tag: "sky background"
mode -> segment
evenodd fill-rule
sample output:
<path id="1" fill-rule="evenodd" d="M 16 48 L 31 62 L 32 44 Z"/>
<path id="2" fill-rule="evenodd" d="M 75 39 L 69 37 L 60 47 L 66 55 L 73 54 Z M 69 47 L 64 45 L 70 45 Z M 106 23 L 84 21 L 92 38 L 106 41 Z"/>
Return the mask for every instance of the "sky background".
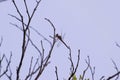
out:
<path id="1" fill-rule="evenodd" d="M 77 50 L 80 49 L 81 51 L 81 56 L 80 65 L 78 69 L 77 75 L 81 74 L 81 70 L 85 69 L 86 64 L 85 63 L 85 59 L 87 59 L 87 56 L 90 56 L 92 66 L 96 66 L 96 72 L 95 76 L 96 80 L 100 78 L 101 76 L 105 75 L 106 77 L 111 75 L 115 73 L 114 65 L 112 63 L 111 59 L 113 59 L 118 65 L 119 70 L 120 68 L 119 62 L 120 60 L 120 48 L 117 47 L 115 43 L 116 41 L 119 45 L 120 43 L 120 13 L 120 1 L 118 0 L 42 0 L 42 1 L 35 16 L 31 25 L 44 35 L 47 37 L 52 33 L 52 28 L 47 21 L 44 20 L 44 18 L 49 18 L 54 24 L 59 34 L 65 34 L 65 35 L 64 39 L 67 44 L 71 46 L 73 54 L 73 59 L 76 60 L 77 54 Z M 16 64 L 12 64 L 12 65 L 15 69 L 18 62 L 18 59 L 20 55 L 21 49 L 22 32 L 15 27 L 9 24 L 11 22 L 20 24 L 16 21 L 16 20 L 7 15 L 10 13 L 11 14 L 17 15 L 16 11 L 11 1 L 9 0 L 8 1 L 2 2 L 0 4 L 0 36 L 3 36 L 4 41 L 2 46 L 0 50 L 1 53 L 5 53 L 8 57 L 9 56 L 11 50 L 13 53 L 13 62 L 17 60 Z M 66 78 L 69 74 L 69 67 L 70 65 L 68 59 L 68 53 L 64 45 L 61 44 L 58 48 L 57 46 L 54 51 L 52 56 L 51 63 L 46 69 L 44 72 L 41 80 L 45 80 L 47 78 L 46 77 L 51 80 L 55 79 L 54 66 L 58 66 L 58 71 L 60 78 L 61 79 Z M 35 4 L 34 0 L 30 0 L 28 3 L 29 5 L 30 11 L 32 10 Z M 33 32 L 32 36 L 37 45 L 37 43 L 39 37 Z M 20 0 L 17 0 L 19 6 L 21 10 L 21 12 L 25 12 L 24 11 L 22 4 Z M 28 50 L 28 52 L 32 50 L 31 46 Z M 29 62 L 28 58 L 25 63 Z M 29 57 L 28 53 L 26 56 Z M 88 76 L 90 76 L 89 73 Z"/>

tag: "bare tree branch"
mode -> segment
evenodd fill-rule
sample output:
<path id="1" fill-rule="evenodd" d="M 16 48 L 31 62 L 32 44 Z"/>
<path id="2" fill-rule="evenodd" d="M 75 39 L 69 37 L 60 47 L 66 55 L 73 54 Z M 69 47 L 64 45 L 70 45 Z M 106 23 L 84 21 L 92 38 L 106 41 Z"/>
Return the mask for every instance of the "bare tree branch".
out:
<path id="1" fill-rule="evenodd" d="M 52 43 L 45 37 L 36 29 L 34 27 L 30 26 L 31 29 L 35 32 L 46 41 L 52 46 Z M 11 14 L 7 14 L 10 16 L 14 18 L 20 22 L 22 22 L 19 18 Z M 9 23 L 20 29 L 20 30 L 22 29 L 15 24 L 11 23 Z M 27 28 L 27 24 L 24 23 L 24 24 Z"/>
<path id="2" fill-rule="evenodd" d="M 92 80 L 94 80 L 95 68 L 95 67 L 92 68 L 90 64 L 90 59 L 88 55 L 88 61 L 86 60 L 87 65 L 88 65 L 91 72 L 92 78 Z"/>
<path id="3" fill-rule="evenodd" d="M 26 0 L 24 0 L 24 3 L 27 15 L 28 15 L 28 19 L 30 19 L 30 14 L 28 10 L 28 6 L 27 5 Z"/>
<path id="4" fill-rule="evenodd" d="M 30 31 L 29 26 L 34 15 L 38 7 L 40 2 L 42 1 L 40 0 L 37 2 L 35 3 L 37 3 L 36 6 L 35 6 L 33 11 L 32 12 L 31 16 L 30 17 L 30 13 L 29 13 L 27 5 L 26 0 L 24 0 L 25 10 L 26 8 L 26 13 L 28 17 L 28 21 L 27 25 L 25 25 L 24 20 L 22 19 L 24 19 L 22 15 L 22 14 L 18 8 L 17 3 L 16 5 L 15 0 L 12 0 L 13 3 L 16 9 L 18 14 L 19 14 L 20 18 L 20 19 L 17 17 L 13 15 L 8 14 L 11 16 L 15 18 L 22 23 L 22 28 L 23 35 L 23 39 L 22 43 L 23 41 L 22 46 L 22 52 L 19 65 L 18 66 L 17 71 L 17 75 L 16 80 L 19 80 L 19 76 L 23 61 L 27 47 L 29 43 L 29 41 L 32 42 L 32 40 L 30 40 Z M 15 26 L 20 29 L 22 29 L 20 28 L 16 25 Z M 35 46 L 34 47 L 37 49 Z M 26 26 L 26 27 L 25 28 L 25 26 Z M 27 35 L 27 36 L 26 37 L 26 35 Z"/>
<path id="5" fill-rule="evenodd" d="M 115 41 L 116 46 L 120 48 L 120 45 L 116 42 Z"/>
<path id="6" fill-rule="evenodd" d="M 13 4 L 15 7 L 17 11 L 17 12 L 19 15 L 20 16 L 23 29 L 25 29 L 24 25 L 23 22 L 24 24 L 23 16 L 19 10 L 17 4 L 16 5 L 15 0 L 12 0 Z"/>
<path id="7" fill-rule="evenodd" d="M 25 79 L 26 80 L 29 78 L 31 72 L 33 60 L 33 58 L 32 56 L 30 63 L 29 70 L 28 74 Z"/>
<path id="8" fill-rule="evenodd" d="M 86 73 L 89 68 L 89 67 L 88 65 L 84 71 L 83 72 L 81 76 L 80 74 L 80 80 L 84 80 L 85 76 Z"/>
<path id="9" fill-rule="evenodd" d="M 2 71 L 2 63 L 5 57 L 5 55 L 4 53 L 1 59 L 1 54 L 0 57 L 0 75 L 3 74 Z"/>
<path id="10" fill-rule="evenodd" d="M 107 78 L 106 80 L 110 80 L 119 75 L 120 73 L 120 71 L 115 74 Z"/>
<path id="11" fill-rule="evenodd" d="M 46 20 L 50 23 L 53 28 L 53 37 L 54 35 L 53 39 L 52 46 L 51 46 L 48 54 L 44 60 L 44 62 L 42 62 L 42 64 L 38 73 L 34 80 L 38 80 L 38 79 L 44 70 L 46 66 L 50 63 L 49 60 L 51 57 L 52 52 L 56 42 L 55 37 L 56 39 L 55 34 L 56 36 L 56 30 L 53 24 L 49 19 L 45 18 L 45 20 Z"/>
<path id="12" fill-rule="evenodd" d="M 106 76 L 103 76 L 99 79 L 101 80 L 105 80 L 104 77 Z"/>
<path id="13" fill-rule="evenodd" d="M 55 80 L 59 80 L 57 69 L 57 66 L 55 66 L 55 71 L 56 77 L 57 79 Z"/>
<path id="14" fill-rule="evenodd" d="M 69 75 L 68 80 L 71 80 L 72 78 L 75 74 L 78 68 L 79 63 L 80 59 L 80 50 L 78 50 L 78 54 L 77 63 L 75 67 L 72 59 L 71 50 L 71 48 L 69 48 L 69 59 L 71 64 L 70 71 L 70 77 Z"/>
<path id="15" fill-rule="evenodd" d="M 1 60 L 0 58 L 0 64 L 3 64 L 1 63 L 5 58 L 6 61 L 6 65 L 7 63 L 5 70 L 1 73 L 0 74 L 0 78 L 6 74 L 7 74 L 8 71 L 10 66 L 12 55 L 11 53 L 9 60 L 7 58 L 4 54 Z M 2 68 L 0 65 L 0 70 Z"/>
<path id="16" fill-rule="evenodd" d="M 31 80 L 33 75 L 35 75 L 40 68 L 40 66 L 36 69 L 37 64 L 38 64 L 39 59 L 38 57 L 35 63 L 31 72 L 29 75 L 27 75 L 25 80 L 27 80 L 29 77 L 29 80 Z"/>
<path id="17" fill-rule="evenodd" d="M 114 67 L 117 72 L 119 72 L 119 70 L 114 60 L 111 59 L 113 64 L 114 64 Z M 118 80 L 119 76 L 120 75 L 118 75 L 115 80 Z"/>
<path id="18" fill-rule="evenodd" d="M 1 37 L 0 46 L 1 47 L 3 41 L 3 37 Z"/>
<path id="19" fill-rule="evenodd" d="M 9 59 L 9 61 L 6 57 L 6 60 L 9 65 L 8 67 L 9 71 L 9 76 L 7 72 L 6 74 L 7 78 L 10 80 L 12 80 L 12 74 L 14 73 L 12 73 L 10 65 L 12 57 L 12 51 Z"/>

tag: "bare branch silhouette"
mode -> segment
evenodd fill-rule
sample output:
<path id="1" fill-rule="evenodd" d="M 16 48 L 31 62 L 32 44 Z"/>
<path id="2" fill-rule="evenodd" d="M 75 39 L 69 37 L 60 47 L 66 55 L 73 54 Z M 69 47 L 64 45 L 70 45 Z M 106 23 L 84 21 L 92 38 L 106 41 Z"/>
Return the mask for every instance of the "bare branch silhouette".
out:
<path id="1" fill-rule="evenodd" d="M 70 69 L 70 77 L 69 75 L 68 80 L 71 80 L 72 78 L 75 74 L 78 68 L 80 59 L 80 50 L 78 50 L 78 54 L 77 63 L 75 67 L 74 63 L 72 59 L 71 48 L 69 48 L 69 55 L 68 59 L 69 59 L 71 64 Z"/>
<path id="2" fill-rule="evenodd" d="M 34 80 L 37 80 L 40 76 L 48 64 L 50 63 L 49 60 L 51 57 L 52 52 L 56 42 L 55 38 L 56 32 L 56 30 L 53 24 L 49 19 L 45 18 L 45 20 L 47 20 L 51 25 L 53 29 L 53 37 L 54 35 L 53 39 L 52 44 L 49 51 L 48 55 L 43 59 L 45 60 L 42 60 L 40 70 L 39 70 L 37 75 Z M 41 43 L 43 52 L 44 52 L 44 47 L 43 49 L 42 41 Z"/>
<path id="3" fill-rule="evenodd" d="M 110 80 L 114 78 L 116 78 L 113 80 L 118 80 L 119 79 L 120 71 L 119 71 L 117 66 L 115 62 L 112 60 L 112 62 L 114 65 L 114 67 L 117 72 L 114 74 L 108 77 L 106 80 Z"/>
<path id="4" fill-rule="evenodd" d="M 40 0 L 35 3 L 37 3 L 33 10 L 31 16 L 29 13 L 27 5 L 26 0 L 24 0 L 24 3 L 27 15 L 28 15 L 28 21 L 27 25 L 24 25 L 24 18 L 17 5 L 15 1 L 16 0 L 12 0 L 13 3 L 16 9 L 18 14 L 19 14 L 20 18 L 20 19 L 15 16 L 11 15 L 11 16 L 16 18 L 17 20 L 21 21 L 22 26 L 23 38 L 22 48 L 22 52 L 19 65 L 18 66 L 17 71 L 16 75 L 17 73 L 16 80 L 19 80 L 20 78 L 20 74 L 19 76 L 21 68 L 23 63 L 23 61 L 26 51 L 27 48 L 30 40 L 30 31 L 29 26 L 34 15 L 38 7 L 40 2 L 42 1 Z M 20 28 L 16 25 L 14 26 L 18 27 L 20 29 L 22 28 Z M 27 35 L 27 36 L 26 37 L 26 35 Z M 31 40 L 31 42 L 32 42 L 32 41 Z"/>
<path id="5" fill-rule="evenodd" d="M 119 70 L 117 66 L 117 65 L 114 60 L 111 59 L 113 64 L 114 64 L 114 67 L 117 72 L 119 72 Z M 118 80 L 119 76 L 120 75 L 118 75 L 115 80 Z"/>
<path id="6" fill-rule="evenodd" d="M 90 59 L 88 55 L 88 62 L 86 59 L 86 62 L 90 70 L 92 76 L 92 80 L 94 80 L 95 71 L 95 67 L 92 68 L 92 67 L 90 63 Z"/>
<path id="7" fill-rule="evenodd" d="M 3 41 L 3 37 L 1 37 L 0 46 L 1 47 Z"/>
<path id="8" fill-rule="evenodd" d="M 120 45 L 116 42 L 115 41 L 116 46 L 120 48 Z"/>
<path id="9" fill-rule="evenodd" d="M 8 61 L 7 57 L 6 57 L 4 53 L 2 57 L 0 60 L 0 78 L 3 76 L 7 74 L 8 70 L 10 70 L 10 66 L 12 56 L 12 52 Z M 6 66 L 5 71 L 4 69 L 2 73 L 2 69 L 2 65 L 1 67 L 3 60 L 7 61 L 6 62 Z M 13 75 L 10 75 L 10 79 L 11 77 Z M 10 71 L 10 72 L 11 72 L 12 71 Z"/>
<path id="10" fill-rule="evenodd" d="M 120 71 L 115 74 L 107 78 L 106 80 L 110 80 L 119 75 L 120 73 Z"/>
<path id="11" fill-rule="evenodd" d="M 53 44 L 46 38 L 46 37 L 41 34 L 38 30 L 31 26 L 29 26 L 30 28 L 31 29 L 35 32 L 41 37 L 45 40 L 51 45 Z M 7 14 L 10 16 L 14 18 L 20 22 L 22 22 L 19 18 L 11 14 Z M 16 27 L 21 30 L 22 30 L 18 25 L 11 23 L 10 24 Z M 27 24 L 24 23 L 24 24 L 27 28 Z"/>
<path id="12" fill-rule="evenodd" d="M 57 66 L 55 66 L 55 68 L 56 80 L 59 80 L 57 68 Z"/>
<path id="13" fill-rule="evenodd" d="M 86 72 L 88 71 L 89 67 L 87 64 L 87 68 L 86 66 L 85 71 L 84 69 L 82 75 L 80 75 L 80 80 L 84 80 Z"/>

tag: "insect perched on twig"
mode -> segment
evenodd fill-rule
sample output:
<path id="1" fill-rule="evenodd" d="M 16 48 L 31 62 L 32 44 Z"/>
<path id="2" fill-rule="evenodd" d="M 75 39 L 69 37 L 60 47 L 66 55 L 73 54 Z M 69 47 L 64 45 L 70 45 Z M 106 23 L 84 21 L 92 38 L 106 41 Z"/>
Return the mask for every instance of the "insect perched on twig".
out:
<path id="1" fill-rule="evenodd" d="M 56 38 L 60 40 L 68 49 L 69 47 L 63 40 L 62 36 L 58 34 L 56 34 Z"/>

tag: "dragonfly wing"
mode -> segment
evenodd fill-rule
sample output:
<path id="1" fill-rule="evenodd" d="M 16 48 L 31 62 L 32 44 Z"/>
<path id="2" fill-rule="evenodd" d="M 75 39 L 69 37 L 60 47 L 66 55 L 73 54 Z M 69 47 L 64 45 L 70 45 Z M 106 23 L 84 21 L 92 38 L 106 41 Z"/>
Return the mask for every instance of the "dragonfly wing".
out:
<path id="1" fill-rule="evenodd" d="M 61 43 L 62 44 L 60 40 L 57 45 L 57 47 L 60 47 Z"/>

